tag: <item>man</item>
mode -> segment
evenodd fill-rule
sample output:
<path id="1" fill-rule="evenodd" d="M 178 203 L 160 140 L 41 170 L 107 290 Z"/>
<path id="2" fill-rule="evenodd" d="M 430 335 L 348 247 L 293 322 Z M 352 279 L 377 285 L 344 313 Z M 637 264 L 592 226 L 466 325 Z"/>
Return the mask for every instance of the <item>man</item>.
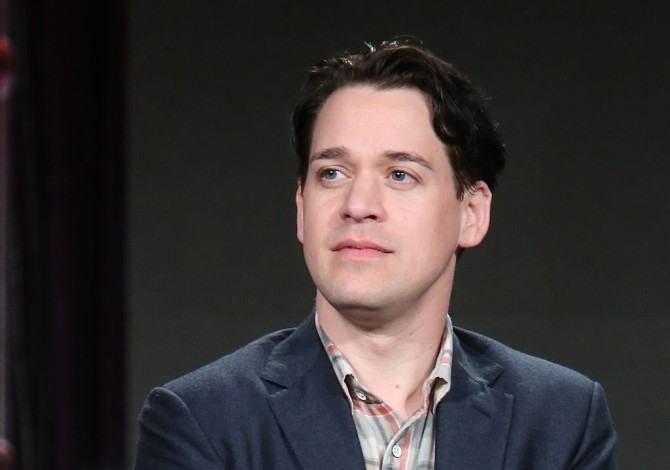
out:
<path id="1" fill-rule="evenodd" d="M 504 147 L 483 106 L 483 98 L 457 70 L 423 48 L 391 41 L 361 53 L 329 58 L 313 68 L 298 98 L 292 117 L 293 142 L 301 165 L 296 195 L 298 240 L 303 244 L 306 263 L 317 289 L 315 310 L 299 328 L 273 333 L 201 369 L 151 392 L 140 417 L 141 431 L 136 468 L 251 469 L 577 469 L 614 468 L 613 452 L 616 439 L 601 386 L 570 370 L 512 350 L 488 338 L 451 326 L 448 309 L 456 262 L 463 250 L 480 244 L 488 229 L 492 194 L 498 174 L 504 166 Z"/>

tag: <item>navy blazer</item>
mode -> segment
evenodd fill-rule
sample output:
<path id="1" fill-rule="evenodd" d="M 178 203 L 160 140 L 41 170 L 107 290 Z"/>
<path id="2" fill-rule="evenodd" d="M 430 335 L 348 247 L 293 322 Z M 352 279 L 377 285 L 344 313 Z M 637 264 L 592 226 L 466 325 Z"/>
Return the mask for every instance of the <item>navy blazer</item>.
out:
<path id="1" fill-rule="evenodd" d="M 313 314 L 297 328 L 270 334 L 215 362 L 152 391 L 147 398 L 139 419 L 140 432 L 135 469 L 264 469 L 348 470 L 365 468 L 350 407 L 317 335 Z M 493 340 L 455 327 L 451 389 L 436 409 L 436 469 L 523 469 L 615 469 L 613 454 L 616 440 L 602 386 L 571 370 L 513 350 Z"/>

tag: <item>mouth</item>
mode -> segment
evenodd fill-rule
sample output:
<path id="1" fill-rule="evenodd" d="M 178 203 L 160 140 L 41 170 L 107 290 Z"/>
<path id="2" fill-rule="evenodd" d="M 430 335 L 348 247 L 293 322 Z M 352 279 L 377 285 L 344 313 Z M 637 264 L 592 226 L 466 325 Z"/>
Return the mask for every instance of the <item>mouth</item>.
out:
<path id="1" fill-rule="evenodd" d="M 364 240 L 344 240 L 336 245 L 333 250 L 335 252 L 344 255 L 357 258 L 363 258 L 378 257 L 392 252 L 393 251 L 373 242 Z"/>

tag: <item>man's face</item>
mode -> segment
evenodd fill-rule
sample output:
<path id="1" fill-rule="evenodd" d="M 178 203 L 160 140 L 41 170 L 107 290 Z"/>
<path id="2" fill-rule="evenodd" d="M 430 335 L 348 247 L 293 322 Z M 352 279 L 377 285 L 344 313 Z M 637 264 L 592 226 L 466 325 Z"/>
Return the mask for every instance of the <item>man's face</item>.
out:
<path id="1" fill-rule="evenodd" d="M 341 312 L 394 312 L 398 314 L 426 307 L 441 299 L 448 304 L 456 259 L 455 252 L 458 246 L 474 246 L 482 239 L 483 233 L 472 234 L 477 221 L 471 200 L 478 195 L 485 198 L 486 233 L 490 193 L 484 184 L 473 193 L 467 192 L 462 200 L 458 200 L 451 167 L 444 144 L 438 139 L 431 125 L 432 116 L 428 98 L 416 89 L 379 90 L 364 86 L 341 88 L 327 99 L 316 120 L 310 150 L 310 159 L 304 187 L 298 189 L 296 197 L 298 237 L 303 244 L 306 263 L 317 289 L 317 307 L 330 306 Z"/>

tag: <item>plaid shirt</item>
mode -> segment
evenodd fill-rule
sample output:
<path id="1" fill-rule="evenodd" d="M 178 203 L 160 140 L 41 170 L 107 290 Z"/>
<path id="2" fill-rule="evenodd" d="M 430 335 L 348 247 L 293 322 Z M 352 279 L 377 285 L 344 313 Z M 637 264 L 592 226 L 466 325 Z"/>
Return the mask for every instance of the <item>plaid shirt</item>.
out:
<path id="1" fill-rule="evenodd" d="M 440 349 L 441 353 L 437 356 L 434 368 L 422 386 L 422 400 L 420 408 L 403 423 L 395 412 L 379 398 L 364 388 L 359 382 L 352 367 L 327 336 L 320 326 L 317 317 L 316 325 L 319 336 L 341 385 L 352 407 L 352 415 L 357 431 L 365 463 L 365 470 L 429 470 L 434 468 L 435 456 L 435 441 L 434 414 L 437 405 L 450 389 L 452 355 L 453 349 L 453 333 L 450 319 L 448 315 Z"/>

